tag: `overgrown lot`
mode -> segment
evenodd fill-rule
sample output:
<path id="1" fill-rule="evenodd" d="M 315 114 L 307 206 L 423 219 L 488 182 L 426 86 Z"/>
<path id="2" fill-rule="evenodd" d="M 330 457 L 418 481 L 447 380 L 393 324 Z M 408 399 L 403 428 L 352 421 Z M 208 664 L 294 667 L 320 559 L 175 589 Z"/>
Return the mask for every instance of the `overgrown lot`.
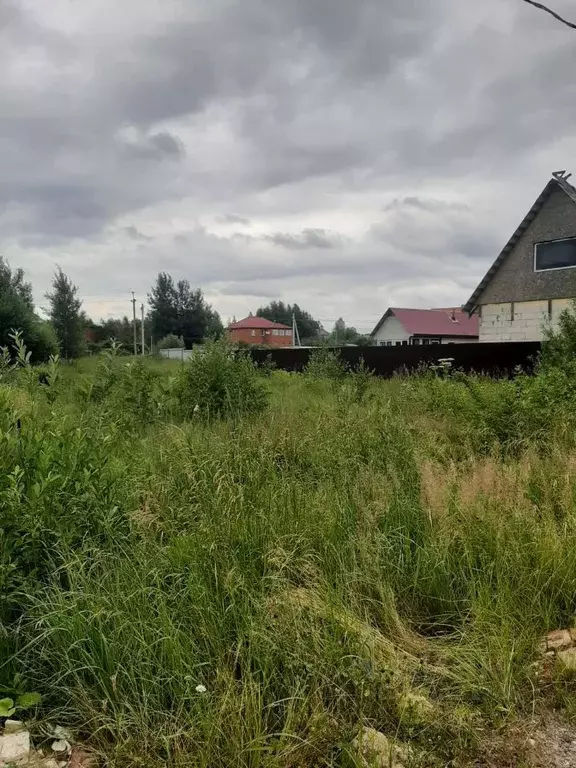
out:
<path id="1" fill-rule="evenodd" d="M 535 377 L 496 382 L 443 370 L 391 381 L 374 380 L 367 371 L 346 374 L 333 360 L 317 359 L 307 375 L 254 370 L 246 359 L 235 360 L 225 347 L 215 345 L 185 366 L 129 360 L 112 354 L 70 366 L 12 368 L 6 358 L 0 381 L 0 684 L 7 695 L 32 690 L 44 698 L 34 718 L 73 726 L 110 766 L 294 767 L 363 765 L 353 743 L 361 726 L 371 726 L 406 746 L 404 765 L 473 765 L 509 727 L 531 715 L 559 708 L 569 718 L 576 713 L 576 688 L 567 674 L 554 671 L 539 679 L 537 640 L 549 629 L 573 626 L 576 607 L 576 367 L 559 352 Z"/>

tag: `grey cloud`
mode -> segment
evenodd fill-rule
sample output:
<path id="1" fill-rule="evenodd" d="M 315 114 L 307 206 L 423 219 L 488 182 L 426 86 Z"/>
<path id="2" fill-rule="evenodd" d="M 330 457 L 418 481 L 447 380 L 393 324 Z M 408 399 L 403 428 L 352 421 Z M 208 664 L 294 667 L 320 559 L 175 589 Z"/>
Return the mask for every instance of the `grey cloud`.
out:
<path id="1" fill-rule="evenodd" d="M 553 168 L 565 166 L 576 151 L 572 128 L 576 118 L 575 37 L 520 3 L 402 0 L 267 0 L 196 0 L 189 4 L 100 0 L 87 15 L 79 3 L 24 4 L 0 2 L 1 45 L 0 228 L 5 246 L 31 266 L 39 252 L 66 253 L 77 284 L 90 283 L 90 292 L 111 293 L 166 268 L 195 282 L 222 287 L 222 296 L 252 290 L 283 292 L 283 280 L 318 298 L 321 284 L 345 307 L 348 292 L 364 292 L 376 304 L 388 296 L 445 296 L 421 286 L 442 283 L 446 295 L 467 294 L 512 231 Z M 251 229 L 220 239 L 193 223 L 215 221 Z"/>
<path id="2" fill-rule="evenodd" d="M 415 196 L 406 196 L 406 197 L 394 199 L 383 207 L 383 212 L 399 211 L 411 208 L 426 212 L 442 214 L 446 212 L 452 212 L 460 210 L 468 210 L 468 206 L 462 203 L 455 201 L 449 201 L 432 198 L 426 198 Z"/>
<path id="3" fill-rule="evenodd" d="M 143 242 L 150 241 L 154 238 L 149 237 L 138 230 L 133 224 L 124 228 L 124 231 L 129 238 L 133 240 Z"/>
<path id="4" fill-rule="evenodd" d="M 225 224 L 234 224 L 246 226 L 252 225 L 249 219 L 235 214 L 225 214 L 217 217 L 217 222 Z"/>
<path id="5" fill-rule="evenodd" d="M 313 248 L 322 249 L 332 249 L 342 242 L 342 237 L 335 233 L 328 232 L 323 229 L 315 229 L 307 228 L 297 235 L 288 233 L 276 233 L 264 236 L 262 239 L 275 245 L 291 250 L 305 250 Z"/>

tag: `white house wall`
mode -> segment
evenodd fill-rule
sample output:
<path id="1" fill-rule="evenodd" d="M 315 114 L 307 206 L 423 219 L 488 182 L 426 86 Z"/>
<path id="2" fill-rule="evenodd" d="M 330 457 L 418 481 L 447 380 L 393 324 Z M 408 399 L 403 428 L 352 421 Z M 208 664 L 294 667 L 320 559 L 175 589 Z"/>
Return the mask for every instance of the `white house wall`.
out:
<path id="1" fill-rule="evenodd" d="M 550 301 L 552 313 L 549 317 L 549 300 L 539 300 L 510 303 L 492 304 L 483 305 L 481 309 L 480 326 L 480 342 L 530 341 L 541 341 L 543 336 L 543 328 L 548 324 L 556 326 L 561 312 L 571 306 L 571 299 L 554 299 Z"/>
<path id="2" fill-rule="evenodd" d="M 381 345 L 382 342 L 391 341 L 394 346 L 397 342 L 408 341 L 410 336 L 396 317 L 390 315 L 384 322 L 378 330 L 374 337 L 376 345 Z"/>

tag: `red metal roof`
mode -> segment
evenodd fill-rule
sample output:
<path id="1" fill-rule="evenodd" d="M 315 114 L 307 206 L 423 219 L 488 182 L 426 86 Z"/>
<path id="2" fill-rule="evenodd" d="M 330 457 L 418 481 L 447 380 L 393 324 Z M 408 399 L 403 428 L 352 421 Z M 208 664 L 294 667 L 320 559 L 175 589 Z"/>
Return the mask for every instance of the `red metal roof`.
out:
<path id="1" fill-rule="evenodd" d="M 374 335 L 389 315 L 394 315 L 410 335 L 442 337 L 479 337 L 479 320 L 477 315 L 470 316 L 459 308 L 455 309 L 419 309 L 389 308 L 372 333 Z"/>
<path id="2" fill-rule="evenodd" d="M 289 326 L 279 323 L 273 322 L 265 318 L 254 316 L 250 316 L 237 322 L 233 323 L 228 326 L 228 330 L 243 329 L 286 329 L 290 330 Z"/>

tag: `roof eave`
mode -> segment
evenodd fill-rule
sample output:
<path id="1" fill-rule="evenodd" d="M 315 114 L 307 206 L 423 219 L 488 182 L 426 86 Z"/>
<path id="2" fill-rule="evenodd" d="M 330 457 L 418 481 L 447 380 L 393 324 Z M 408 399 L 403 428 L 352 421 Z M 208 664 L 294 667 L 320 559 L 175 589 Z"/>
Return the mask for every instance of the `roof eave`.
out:
<path id="1" fill-rule="evenodd" d="M 563 179 L 552 178 L 548 182 L 524 218 L 489 269 L 463 308 L 469 315 L 473 314 L 478 305 L 478 300 L 493 277 L 527 229 L 530 224 L 536 218 L 545 202 L 555 188 L 561 189 L 576 205 L 576 191 L 568 182 Z"/>
<path id="2" fill-rule="evenodd" d="M 380 319 L 375 327 L 369 335 L 373 338 L 377 333 L 385 321 L 388 317 L 394 314 L 394 310 L 391 308 L 389 308 Z"/>

